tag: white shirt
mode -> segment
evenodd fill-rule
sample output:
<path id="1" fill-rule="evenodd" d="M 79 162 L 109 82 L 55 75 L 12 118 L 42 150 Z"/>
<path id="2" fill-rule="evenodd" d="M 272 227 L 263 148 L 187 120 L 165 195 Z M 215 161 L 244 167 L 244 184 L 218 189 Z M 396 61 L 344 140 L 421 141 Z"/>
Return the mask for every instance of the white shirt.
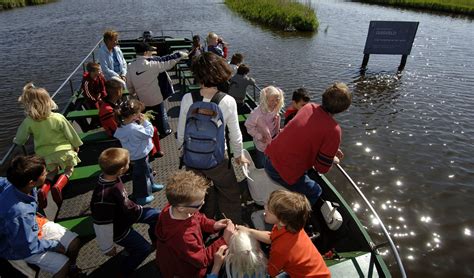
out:
<path id="1" fill-rule="evenodd" d="M 242 153 L 243 144 L 242 143 L 242 136 L 239 125 L 237 110 L 237 106 L 234 98 L 228 95 L 227 95 L 219 102 L 219 107 L 223 113 L 224 121 L 228 128 L 229 132 L 230 146 L 235 158 L 236 157 L 240 157 Z M 181 103 L 178 125 L 177 136 L 178 142 L 181 147 L 184 141 L 184 132 L 187 113 L 189 109 L 193 102 L 191 93 L 188 93 L 183 96 Z M 210 99 L 204 98 L 203 99 L 204 102 L 210 102 Z"/>

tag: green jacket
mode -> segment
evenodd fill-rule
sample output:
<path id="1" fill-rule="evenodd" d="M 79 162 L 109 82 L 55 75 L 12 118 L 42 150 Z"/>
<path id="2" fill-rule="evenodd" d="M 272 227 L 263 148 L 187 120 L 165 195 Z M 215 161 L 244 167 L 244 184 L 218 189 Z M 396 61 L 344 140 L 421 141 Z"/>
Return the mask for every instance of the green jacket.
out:
<path id="1" fill-rule="evenodd" d="M 25 119 L 18 128 L 16 136 L 14 139 L 14 143 L 20 145 L 24 145 L 27 141 L 31 133 L 34 137 L 35 153 L 40 156 L 44 157 L 58 151 L 71 150 L 80 146 L 83 144 L 77 133 L 67 119 L 62 114 L 56 113 L 51 113 L 47 119 L 39 121 L 36 121 L 29 117 L 25 118 Z"/>

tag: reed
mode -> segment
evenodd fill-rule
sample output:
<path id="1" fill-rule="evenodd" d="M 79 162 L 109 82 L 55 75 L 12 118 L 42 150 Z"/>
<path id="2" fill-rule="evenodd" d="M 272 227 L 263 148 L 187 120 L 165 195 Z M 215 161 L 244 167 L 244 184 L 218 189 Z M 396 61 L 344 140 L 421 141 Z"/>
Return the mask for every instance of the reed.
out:
<path id="1" fill-rule="evenodd" d="M 378 4 L 396 6 L 429 10 L 436 11 L 464 14 L 474 16 L 474 0 L 356 0 L 361 2 Z"/>
<path id="2" fill-rule="evenodd" d="M 55 1 L 53 0 L 0 0 L 0 10 L 17 8 L 18 7 L 23 7 L 29 5 L 35 5 L 44 4 Z"/>
<path id="3" fill-rule="evenodd" d="M 303 4 L 293 0 L 225 0 L 225 4 L 231 9 L 240 14 L 249 20 L 276 27 L 284 29 L 291 29 L 293 28 L 299 31 L 315 31 L 319 24 L 314 9 L 308 5 Z"/>

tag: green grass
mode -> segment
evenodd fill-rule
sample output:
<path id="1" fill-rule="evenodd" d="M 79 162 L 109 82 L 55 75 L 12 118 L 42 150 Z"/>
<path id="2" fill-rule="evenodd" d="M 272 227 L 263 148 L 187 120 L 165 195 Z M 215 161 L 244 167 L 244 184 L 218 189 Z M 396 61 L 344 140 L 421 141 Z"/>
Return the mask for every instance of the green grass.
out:
<path id="1" fill-rule="evenodd" d="M 0 10 L 6 9 L 10 9 L 19 7 L 23 7 L 29 5 L 35 5 L 44 4 L 55 1 L 53 0 L 0 0 Z"/>
<path id="2" fill-rule="evenodd" d="M 313 8 L 307 5 L 301 4 L 294 0 L 225 0 L 226 5 L 233 10 L 249 20 L 284 29 L 290 28 L 294 28 L 299 31 L 315 31 L 318 27 L 318 22 Z"/>
<path id="3" fill-rule="evenodd" d="M 396 6 L 412 8 L 424 9 L 428 10 L 446 12 L 464 14 L 474 16 L 474 0 L 357 0 L 361 2 L 378 4 Z"/>

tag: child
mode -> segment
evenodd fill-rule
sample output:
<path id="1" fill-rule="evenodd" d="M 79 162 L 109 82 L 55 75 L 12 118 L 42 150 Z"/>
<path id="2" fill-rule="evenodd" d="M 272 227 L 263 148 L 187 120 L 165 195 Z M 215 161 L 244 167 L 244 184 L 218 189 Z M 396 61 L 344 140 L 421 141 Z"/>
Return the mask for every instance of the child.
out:
<path id="1" fill-rule="evenodd" d="M 306 195 L 312 205 L 316 203 L 322 191 L 320 186 L 305 173 L 313 167 L 320 173 L 324 174 L 329 171 L 333 163 L 338 163 L 343 158 L 343 154 L 339 147 L 342 134 L 341 128 L 333 116 L 348 109 L 352 101 L 352 95 L 348 87 L 344 83 L 336 82 L 327 88 L 322 97 L 322 105 L 311 103 L 304 105 L 293 119 L 266 148 L 265 153 L 267 157 L 265 165 L 265 170 L 269 177 L 289 190 L 299 192 Z"/>
<path id="2" fill-rule="evenodd" d="M 109 136 L 112 138 L 118 126 L 119 121 L 116 114 L 116 110 L 118 109 L 118 104 L 122 97 L 123 88 L 121 83 L 114 79 L 106 81 L 106 85 L 107 95 L 100 105 L 99 112 L 99 118 L 101 125 Z M 164 154 L 161 150 L 159 137 L 158 132 L 156 127 L 154 127 L 154 131 L 152 139 L 153 144 L 153 148 L 150 153 L 150 157 L 155 158 L 164 156 Z"/>
<path id="3" fill-rule="evenodd" d="M 93 62 L 89 62 L 86 66 L 87 72 L 83 76 L 81 87 L 82 93 L 85 99 L 83 106 L 87 109 L 99 109 L 100 101 L 106 96 L 105 79 L 101 71 L 100 65 Z"/>
<path id="4" fill-rule="evenodd" d="M 154 183 L 153 172 L 148 160 L 148 155 L 153 147 L 152 139 L 154 131 L 152 124 L 146 120 L 141 112 L 144 108 L 144 104 L 135 99 L 131 99 L 121 104 L 119 110 L 119 114 L 122 120 L 120 125 L 113 136 L 120 140 L 122 147 L 126 149 L 130 152 L 130 158 L 133 165 L 132 173 L 133 187 L 133 194 L 138 204 L 143 205 L 150 203 L 155 199 L 152 193 L 163 189 L 163 185 Z"/>
<path id="5" fill-rule="evenodd" d="M 271 141 L 280 131 L 280 117 L 279 112 L 284 103 L 284 94 L 282 90 L 273 86 L 268 86 L 260 91 L 260 103 L 258 107 L 253 110 L 251 114 L 247 119 L 245 123 L 248 132 L 253 138 L 254 143 L 256 147 L 256 155 L 255 166 L 260 169 L 264 167 L 265 157 L 264 152 L 267 146 Z"/>
<path id="6" fill-rule="evenodd" d="M 251 85 L 255 85 L 255 80 L 247 76 L 249 72 L 249 68 L 246 64 L 241 64 L 238 68 L 236 74 L 232 76 L 230 80 L 229 93 L 235 99 L 239 108 L 243 105 L 246 96 L 246 92 L 247 86 Z"/>
<path id="7" fill-rule="evenodd" d="M 128 199 L 128 194 L 120 178 L 120 176 L 127 172 L 130 160 L 128 150 L 121 148 L 109 148 L 102 152 L 99 158 L 99 163 L 102 173 L 99 178 L 98 183 L 94 190 L 91 201 L 91 209 L 95 232 L 101 251 L 108 256 L 114 256 L 116 253 L 115 243 L 125 248 L 129 255 L 126 257 L 125 261 L 121 263 L 121 274 L 126 277 L 130 277 L 135 269 L 153 251 L 156 239 L 154 235 L 154 231 L 159 214 L 159 211 L 153 208 L 145 208 Z M 149 225 L 148 231 L 152 244 L 147 241 L 137 232 L 131 226 L 135 223 L 144 223 Z"/>
<path id="8" fill-rule="evenodd" d="M 227 43 L 223 41 L 222 37 L 221 39 L 216 33 L 210 32 L 207 37 L 207 51 L 215 54 L 223 58 L 227 58 L 228 50 Z"/>
<path id="9" fill-rule="evenodd" d="M 24 262 L 36 265 L 41 269 L 52 274 L 56 277 L 76 277 L 80 272 L 75 263 L 80 247 L 80 241 L 75 233 L 70 231 L 38 214 L 37 213 L 37 188 L 44 185 L 47 173 L 44 160 L 37 155 L 30 156 L 20 156 L 13 158 L 7 171 L 7 179 L 0 177 L 0 257 L 9 260 L 14 266 Z"/>
<path id="10" fill-rule="evenodd" d="M 276 276 L 279 272 L 284 271 L 292 278 L 305 277 L 330 277 L 331 275 L 322 257 L 306 233 L 303 228 L 311 213 L 311 208 L 309 203 L 305 196 L 294 192 L 283 190 L 275 190 L 270 196 L 267 204 L 265 207 L 265 222 L 274 225 L 271 232 L 255 230 L 240 225 L 236 227 L 239 231 L 247 231 L 250 235 L 258 240 L 271 245 L 268 263 L 268 274 L 272 277 Z"/>
<path id="11" fill-rule="evenodd" d="M 23 94 L 18 98 L 24 107 L 27 118 L 20 124 L 13 142 L 19 145 L 25 145 L 31 133 L 34 137 L 35 153 L 45 159 L 48 172 L 48 176 L 43 186 L 38 193 L 38 200 L 40 208 L 47 207 L 47 195 L 51 188 L 52 198 L 59 206 L 62 202 L 62 190 L 68 182 L 69 178 L 72 174 L 74 168 L 80 161 L 77 153 L 82 143 L 78 135 L 72 126 L 62 114 L 51 112 L 58 107 L 44 88 L 35 87 L 32 83 L 27 83 L 23 89 Z M 55 184 L 51 187 L 51 182 L 60 169 L 64 169 L 64 173 L 59 176 Z"/>
<path id="12" fill-rule="evenodd" d="M 188 58 L 187 65 L 190 66 L 194 57 L 196 57 L 200 55 L 204 52 L 204 48 L 201 44 L 200 37 L 199 35 L 194 35 L 192 38 L 193 42 L 192 43 L 192 48 L 188 54 Z"/>
<path id="13" fill-rule="evenodd" d="M 166 194 L 169 204 L 166 205 L 159 217 L 156 229 L 157 243 L 156 259 L 163 277 L 203 277 L 206 273 L 207 267 L 212 265 L 214 253 L 222 246 L 229 241 L 234 229 L 233 222 L 225 218 L 217 222 L 208 218 L 198 211 L 204 203 L 205 194 L 210 182 L 205 178 L 190 171 L 178 171 L 169 178 L 166 189 Z M 203 233 L 213 233 L 224 229 L 223 236 L 216 239 L 213 243 L 206 247 L 204 244 Z"/>
<path id="14" fill-rule="evenodd" d="M 310 101 L 310 99 L 309 92 L 304 88 L 299 88 L 293 92 L 292 98 L 292 102 L 285 112 L 284 116 L 285 118 L 284 122 L 284 126 L 286 126 L 290 120 L 294 118 L 294 117 L 298 111 L 300 109 L 306 104 Z"/>
<path id="15" fill-rule="evenodd" d="M 240 53 L 234 53 L 236 54 L 232 55 L 230 63 L 229 63 L 233 71 L 233 75 L 235 75 L 239 66 L 242 64 L 243 60 L 243 55 Z"/>

